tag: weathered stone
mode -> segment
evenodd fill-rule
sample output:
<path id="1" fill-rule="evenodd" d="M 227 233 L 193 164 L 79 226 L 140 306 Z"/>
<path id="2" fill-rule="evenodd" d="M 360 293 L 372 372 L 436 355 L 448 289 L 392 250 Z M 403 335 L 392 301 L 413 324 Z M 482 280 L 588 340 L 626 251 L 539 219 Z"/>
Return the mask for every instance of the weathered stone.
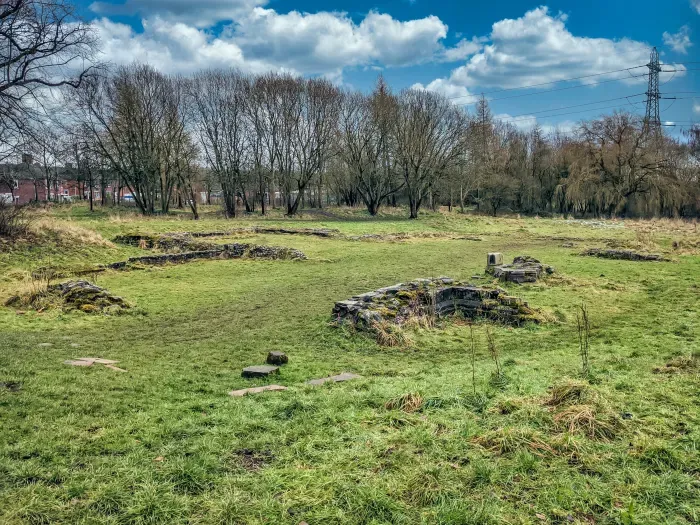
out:
<path id="1" fill-rule="evenodd" d="M 530 256 L 516 256 L 511 264 L 507 265 L 503 264 L 487 267 L 486 271 L 502 281 L 518 283 L 536 282 L 543 274 L 551 274 L 555 270 L 550 266 L 543 264 L 538 260 Z"/>
<path id="2" fill-rule="evenodd" d="M 68 360 L 64 361 L 64 365 L 65 364 L 73 366 L 88 367 L 93 365 L 95 360 L 77 359 L 75 360 Z"/>
<path id="3" fill-rule="evenodd" d="M 487 267 L 490 267 L 498 265 L 503 264 L 503 257 L 502 253 L 494 252 L 492 253 L 488 253 L 487 258 Z"/>
<path id="4" fill-rule="evenodd" d="M 127 370 L 117 367 L 111 364 L 104 364 L 105 367 L 115 371 L 123 372 L 127 372 Z"/>
<path id="5" fill-rule="evenodd" d="M 444 316 L 459 313 L 468 318 L 485 318 L 517 326 L 527 321 L 538 322 L 542 320 L 541 316 L 517 298 L 506 295 L 504 289 L 480 287 L 458 282 L 448 278 L 436 279 L 421 279 L 390 287 L 395 290 L 392 294 L 384 293 L 370 303 L 358 301 L 359 296 L 335 303 L 332 315 L 337 324 L 350 323 L 361 329 L 374 330 L 377 323 L 389 321 L 401 325 L 413 316 Z"/>
<path id="6" fill-rule="evenodd" d="M 282 365 L 288 363 L 288 356 L 284 352 L 276 351 L 269 351 L 266 362 L 271 365 Z"/>
<path id="7" fill-rule="evenodd" d="M 229 392 L 229 395 L 235 397 L 241 397 L 245 396 L 249 394 L 255 394 L 267 391 L 280 391 L 287 390 L 287 387 L 279 385 L 264 385 L 266 386 L 255 387 L 237 390 Z"/>
<path id="8" fill-rule="evenodd" d="M 253 366 L 247 367 L 242 370 L 242 377 L 251 378 L 266 377 L 270 375 L 279 373 L 279 367 L 270 365 L 259 365 L 257 366 Z"/>
<path id="9" fill-rule="evenodd" d="M 355 379 L 359 379 L 362 377 L 356 374 L 347 372 L 340 373 L 341 374 L 324 378 L 316 379 L 307 381 L 308 384 L 315 385 L 320 385 L 324 384 L 328 382 L 343 382 Z"/>

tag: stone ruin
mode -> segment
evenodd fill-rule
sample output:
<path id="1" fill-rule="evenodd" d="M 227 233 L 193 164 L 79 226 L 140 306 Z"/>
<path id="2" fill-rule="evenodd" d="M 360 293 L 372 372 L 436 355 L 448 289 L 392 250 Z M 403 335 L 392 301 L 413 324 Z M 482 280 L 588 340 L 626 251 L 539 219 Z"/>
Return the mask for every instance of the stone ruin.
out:
<path id="1" fill-rule="evenodd" d="M 80 280 L 50 285 L 45 291 L 30 297 L 13 296 L 4 305 L 10 307 L 20 307 L 25 305 L 42 310 L 52 304 L 60 307 L 65 311 L 72 311 L 76 310 L 86 313 L 118 313 L 132 307 L 122 298 L 114 295 L 103 288 L 89 282 Z"/>
<path id="2" fill-rule="evenodd" d="M 554 268 L 548 265 L 543 264 L 538 260 L 530 256 L 519 256 L 515 257 L 512 264 L 503 264 L 503 255 L 500 253 L 489 253 L 487 257 L 487 265 L 486 272 L 505 282 L 512 282 L 520 284 L 525 283 L 535 282 L 544 275 L 553 274 Z"/>
<path id="3" fill-rule="evenodd" d="M 520 298 L 508 295 L 504 289 L 480 287 L 445 277 L 429 279 L 420 279 L 383 288 L 355 296 L 348 300 L 336 302 L 332 312 L 333 320 L 339 325 L 348 323 L 360 329 L 372 330 L 376 323 L 389 322 L 402 325 L 412 318 L 423 316 L 438 318 L 458 314 L 470 319 L 482 318 L 515 326 L 519 326 L 529 321 L 538 323 L 543 320 L 541 315 Z"/>

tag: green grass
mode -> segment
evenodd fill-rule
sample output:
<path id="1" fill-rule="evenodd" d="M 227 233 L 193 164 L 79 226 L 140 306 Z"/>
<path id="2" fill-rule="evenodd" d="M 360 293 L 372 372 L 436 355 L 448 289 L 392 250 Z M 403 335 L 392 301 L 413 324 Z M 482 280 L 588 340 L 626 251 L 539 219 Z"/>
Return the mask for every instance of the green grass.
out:
<path id="1" fill-rule="evenodd" d="M 110 239 L 119 233 L 216 230 L 257 224 L 338 228 L 344 233 L 440 232 L 477 235 L 484 240 L 412 239 L 405 242 L 365 242 L 292 235 L 245 235 L 246 242 L 291 246 L 307 253 L 309 261 L 218 260 L 99 275 L 96 283 L 136 304 L 135 312 L 115 317 L 51 311 L 22 314 L 0 306 L 0 382 L 22 382 L 18 391 L 0 387 L 0 523 L 287 524 L 470 524 L 511 523 L 688 524 L 700 521 L 700 379 L 696 370 L 674 375 L 652 373 L 676 356 L 691 355 L 700 346 L 700 256 L 671 253 L 672 263 L 642 263 L 579 257 L 581 249 L 612 239 L 634 245 L 643 242 L 668 252 L 673 239 L 698 240 L 693 228 L 679 223 L 620 222 L 608 229 L 558 219 L 494 218 L 454 214 L 427 214 L 416 222 L 390 211 L 375 220 L 352 210 L 333 210 L 296 219 L 248 217 L 226 222 L 209 209 L 201 222 L 181 216 L 141 219 L 126 211 L 116 220 L 114 214 L 75 207 L 52 210 L 47 218 L 82 226 Z M 507 382 L 495 386 L 483 326 L 477 326 L 476 397 L 473 393 L 468 326 L 451 322 L 412 334 L 412 347 L 382 349 L 369 337 L 329 326 L 332 303 L 365 291 L 419 277 L 446 275 L 463 280 L 483 271 L 487 251 L 532 255 L 557 268 L 557 275 L 541 283 L 507 288 L 559 321 L 521 328 L 493 327 Z M 599 409 L 612 417 L 630 413 L 611 439 L 566 432 L 555 420 L 557 409 L 547 405 L 548 388 L 569 378 L 580 380 L 575 311 L 585 300 L 592 322 L 590 387 Z M 70 248 L 47 244 L 0 254 L 0 297 L 13 293 L 21 273 L 41 265 L 74 265 L 121 260 L 142 252 L 134 247 L 85 245 Z M 242 367 L 262 363 L 271 349 L 286 351 L 291 360 L 274 380 L 290 389 L 233 399 L 226 392 L 266 382 L 240 378 Z M 62 365 L 64 359 L 95 355 L 116 359 L 129 373 Z M 319 387 L 306 386 L 304 381 L 344 371 L 360 373 L 364 379 Z M 409 392 L 424 398 L 416 412 L 386 409 L 386 403 Z M 573 248 L 562 248 L 557 236 L 584 238 Z"/>

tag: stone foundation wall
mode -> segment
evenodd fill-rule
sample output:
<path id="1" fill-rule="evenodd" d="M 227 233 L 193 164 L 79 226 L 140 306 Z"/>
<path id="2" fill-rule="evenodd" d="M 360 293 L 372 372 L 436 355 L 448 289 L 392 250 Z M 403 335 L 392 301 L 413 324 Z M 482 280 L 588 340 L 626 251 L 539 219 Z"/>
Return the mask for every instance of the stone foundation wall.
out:
<path id="1" fill-rule="evenodd" d="M 333 320 L 339 324 L 350 323 L 362 329 L 372 329 L 374 323 L 389 322 L 403 324 L 412 317 L 427 316 L 436 318 L 458 314 L 470 319 L 483 318 L 510 325 L 519 326 L 529 321 L 536 322 L 544 321 L 542 316 L 519 298 L 507 295 L 505 291 L 499 288 L 487 288 L 459 282 L 447 277 L 430 279 L 418 279 L 407 283 L 403 283 L 355 296 L 348 300 L 336 302 L 332 312 Z"/>

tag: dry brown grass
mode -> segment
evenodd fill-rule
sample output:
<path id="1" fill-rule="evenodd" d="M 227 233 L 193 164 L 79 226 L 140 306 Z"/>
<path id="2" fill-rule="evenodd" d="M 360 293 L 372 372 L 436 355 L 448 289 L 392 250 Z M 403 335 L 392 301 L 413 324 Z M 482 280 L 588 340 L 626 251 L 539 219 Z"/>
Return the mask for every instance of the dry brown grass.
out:
<path id="1" fill-rule="evenodd" d="M 67 221 L 43 218 L 36 221 L 33 225 L 33 230 L 39 239 L 52 240 L 61 246 L 85 246 L 85 245 L 114 248 L 114 244 L 104 238 L 97 232 Z"/>
<path id="2" fill-rule="evenodd" d="M 384 405 L 387 410 L 400 410 L 409 413 L 417 412 L 423 405 L 423 399 L 421 395 L 417 393 L 407 393 L 390 400 Z"/>
<path id="3" fill-rule="evenodd" d="M 536 455 L 541 456 L 548 454 L 554 454 L 555 450 L 545 441 L 538 432 L 526 428 L 514 427 L 507 427 L 489 431 L 482 435 L 473 438 L 472 442 L 491 452 L 501 455 L 526 449 Z"/>
<path id="4" fill-rule="evenodd" d="M 547 405 L 556 407 L 570 405 L 578 405 L 587 402 L 594 402 L 597 396 L 591 388 L 589 384 L 583 381 L 569 379 L 552 386 L 549 391 L 550 395 L 546 402 Z"/>
<path id="5" fill-rule="evenodd" d="M 380 346 L 391 347 L 405 347 L 413 345 L 413 340 L 401 327 L 394 323 L 389 321 L 374 322 L 372 328 L 376 335 L 376 341 Z"/>
<path id="6" fill-rule="evenodd" d="M 609 440 L 614 438 L 622 427 L 622 421 L 615 415 L 608 411 L 602 410 L 593 405 L 582 404 L 580 405 L 570 405 L 554 415 L 554 422 L 559 428 L 572 434 L 581 433 L 591 439 Z"/>

